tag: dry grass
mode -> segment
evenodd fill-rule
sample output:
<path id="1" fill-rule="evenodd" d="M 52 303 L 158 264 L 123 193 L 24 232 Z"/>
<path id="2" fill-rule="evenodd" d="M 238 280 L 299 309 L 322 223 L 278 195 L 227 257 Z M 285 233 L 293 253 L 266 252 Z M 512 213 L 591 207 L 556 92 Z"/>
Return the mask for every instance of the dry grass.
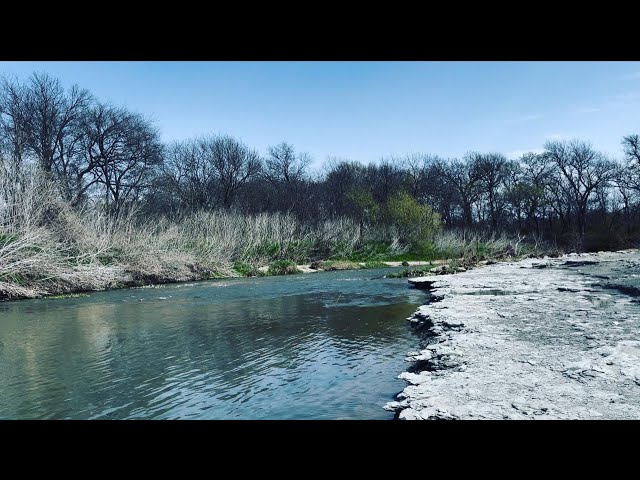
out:
<path id="1" fill-rule="evenodd" d="M 527 242 L 525 237 L 511 237 L 504 234 L 496 234 L 477 232 L 449 231 L 442 231 L 435 235 L 433 244 L 435 250 L 439 252 L 441 258 L 458 260 L 462 263 L 473 263 L 479 260 L 490 259 L 496 259 L 526 255 L 541 255 L 544 247 L 538 242 Z"/>
<path id="2" fill-rule="evenodd" d="M 133 210 L 116 219 L 106 216 L 97 205 L 89 205 L 77 212 L 61 199 L 52 183 L 34 169 L 22 172 L 19 179 L 11 179 L 5 170 L 0 169 L 0 192 L 4 193 L 0 199 L 0 298 L 19 298 L 130 286 L 238 275 L 231 266 L 239 261 L 259 266 L 267 265 L 275 260 L 301 260 L 310 256 L 319 244 L 352 251 L 358 241 L 358 226 L 346 219 L 330 220 L 313 227 L 303 224 L 289 214 L 242 215 L 230 212 L 197 212 L 175 223 L 165 219 L 145 221 Z"/>

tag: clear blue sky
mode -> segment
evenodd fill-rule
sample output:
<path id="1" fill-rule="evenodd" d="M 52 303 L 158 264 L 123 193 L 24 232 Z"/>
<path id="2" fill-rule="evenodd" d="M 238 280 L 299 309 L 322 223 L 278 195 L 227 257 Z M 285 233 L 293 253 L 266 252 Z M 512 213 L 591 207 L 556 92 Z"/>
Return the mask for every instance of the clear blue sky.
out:
<path id="1" fill-rule="evenodd" d="M 0 72 L 25 78 L 34 71 L 43 71 L 60 78 L 65 85 L 77 84 L 92 91 L 99 99 L 107 100 L 145 114 L 155 121 L 165 140 L 182 139 L 210 132 L 231 134 L 265 154 L 267 146 L 283 141 L 291 143 L 300 151 L 306 151 L 319 163 L 331 156 L 368 162 L 386 155 L 419 152 L 436 153 L 446 157 L 460 156 L 469 150 L 498 151 L 513 156 L 523 151 L 540 149 L 545 140 L 579 138 L 590 140 L 596 148 L 615 156 L 620 156 L 620 141 L 623 135 L 640 131 L 640 62 L 0 62 Z"/>

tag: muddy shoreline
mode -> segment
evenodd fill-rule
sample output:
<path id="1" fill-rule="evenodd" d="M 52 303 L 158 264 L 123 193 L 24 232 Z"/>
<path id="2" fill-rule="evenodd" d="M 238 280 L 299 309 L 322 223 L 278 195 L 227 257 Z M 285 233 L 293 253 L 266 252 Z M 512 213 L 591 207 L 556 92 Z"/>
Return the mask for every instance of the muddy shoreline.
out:
<path id="1" fill-rule="evenodd" d="M 387 403 L 383 408 L 396 412 L 399 419 L 640 419 L 640 306 L 637 295 L 640 282 L 640 254 L 636 249 L 617 252 L 603 252 L 496 264 L 458 274 L 414 279 L 430 291 L 431 301 L 409 318 L 413 326 L 426 335 L 424 349 L 407 355 L 411 366 L 399 376 L 410 384 L 398 396 L 397 401 Z"/>

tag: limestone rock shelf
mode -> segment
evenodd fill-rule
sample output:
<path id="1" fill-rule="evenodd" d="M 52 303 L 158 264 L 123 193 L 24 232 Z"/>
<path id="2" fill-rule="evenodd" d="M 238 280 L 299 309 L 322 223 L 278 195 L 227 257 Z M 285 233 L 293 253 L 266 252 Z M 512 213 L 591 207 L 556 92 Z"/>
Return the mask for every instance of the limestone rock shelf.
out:
<path id="1" fill-rule="evenodd" d="M 410 383 L 386 409 L 398 412 L 401 419 L 640 419 L 640 285 L 640 254 L 637 250 L 566 256 L 553 259 L 529 259 L 511 263 L 500 263 L 456 274 L 409 279 L 415 287 L 432 291 L 431 302 L 421 307 L 409 320 L 427 332 L 425 349 L 407 355 L 411 367 L 399 377 Z"/>

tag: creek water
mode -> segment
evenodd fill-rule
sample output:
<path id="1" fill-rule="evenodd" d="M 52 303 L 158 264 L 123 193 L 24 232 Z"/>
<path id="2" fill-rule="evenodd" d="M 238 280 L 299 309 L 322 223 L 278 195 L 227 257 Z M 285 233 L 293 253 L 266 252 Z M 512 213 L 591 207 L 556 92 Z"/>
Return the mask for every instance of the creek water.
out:
<path id="1" fill-rule="evenodd" d="M 391 419 L 394 415 L 381 408 L 406 386 L 396 375 L 406 369 L 405 352 L 417 349 L 419 341 L 406 320 L 426 299 L 425 293 L 408 287 L 406 279 L 382 278 L 394 269 L 330 272 L 274 277 L 232 279 L 95 293 L 80 298 L 44 299 L 0 303 L 0 419 Z"/>

